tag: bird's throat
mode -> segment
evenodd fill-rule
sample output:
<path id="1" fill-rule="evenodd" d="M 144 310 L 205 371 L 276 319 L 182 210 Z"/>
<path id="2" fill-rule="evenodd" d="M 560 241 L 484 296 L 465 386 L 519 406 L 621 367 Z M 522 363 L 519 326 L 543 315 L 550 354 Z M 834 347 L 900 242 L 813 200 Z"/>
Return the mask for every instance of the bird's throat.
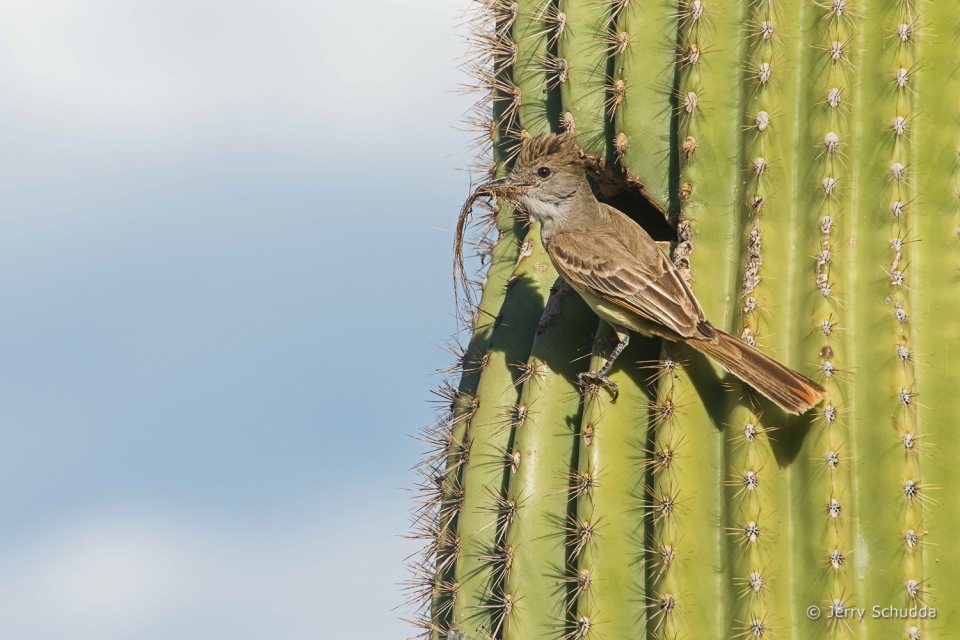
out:
<path id="1" fill-rule="evenodd" d="M 547 194 L 524 194 L 519 199 L 524 208 L 535 220 L 545 226 L 552 226 L 568 218 L 573 207 L 573 198 L 554 197 Z"/>

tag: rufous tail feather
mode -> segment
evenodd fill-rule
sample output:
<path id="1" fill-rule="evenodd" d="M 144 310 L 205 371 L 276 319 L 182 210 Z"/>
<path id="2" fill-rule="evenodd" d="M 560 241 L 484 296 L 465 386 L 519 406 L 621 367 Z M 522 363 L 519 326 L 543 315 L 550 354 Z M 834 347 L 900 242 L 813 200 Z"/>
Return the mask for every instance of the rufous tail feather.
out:
<path id="1" fill-rule="evenodd" d="M 686 343 L 700 351 L 789 413 L 800 414 L 821 402 L 823 388 L 811 379 L 793 370 L 729 334 L 711 325 L 717 337 L 712 340 L 690 340 Z"/>

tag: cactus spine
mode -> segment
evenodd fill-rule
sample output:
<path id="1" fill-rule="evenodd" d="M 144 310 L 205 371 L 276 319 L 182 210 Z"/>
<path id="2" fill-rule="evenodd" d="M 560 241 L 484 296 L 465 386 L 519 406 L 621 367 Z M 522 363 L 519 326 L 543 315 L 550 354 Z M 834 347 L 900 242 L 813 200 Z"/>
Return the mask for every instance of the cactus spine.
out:
<path id="1" fill-rule="evenodd" d="M 577 374 L 600 363 L 611 332 L 556 275 L 540 244 L 539 231 L 501 202 L 473 221 L 483 237 L 476 244 L 490 259 L 476 307 L 465 301 L 464 326 L 472 334 L 459 361 L 459 380 L 442 387 L 442 416 L 423 438 L 433 447 L 421 467 L 423 500 L 415 513 L 416 533 L 428 541 L 409 586 L 422 633 L 439 639 L 824 637 L 959 638 L 960 549 L 949 536 L 960 524 L 952 489 L 960 485 L 960 470 L 949 453 L 958 447 L 960 322 L 960 79 L 955 42 L 960 16 L 955 3 L 850 1 L 614 0 L 482 0 L 471 39 L 482 54 L 472 68 L 483 92 L 477 118 L 492 156 L 481 162 L 490 176 L 505 173 L 526 137 L 553 131 L 573 131 L 583 149 L 640 181 L 669 214 L 675 230 L 670 252 L 713 322 L 824 383 L 825 401 L 802 417 L 787 416 L 689 348 L 635 336 L 611 374 L 622 392 L 615 402 L 604 389 L 578 388 Z M 908 616 L 910 607 L 936 607 L 937 619 Z M 847 608 L 866 609 L 863 621 L 836 615 Z"/>

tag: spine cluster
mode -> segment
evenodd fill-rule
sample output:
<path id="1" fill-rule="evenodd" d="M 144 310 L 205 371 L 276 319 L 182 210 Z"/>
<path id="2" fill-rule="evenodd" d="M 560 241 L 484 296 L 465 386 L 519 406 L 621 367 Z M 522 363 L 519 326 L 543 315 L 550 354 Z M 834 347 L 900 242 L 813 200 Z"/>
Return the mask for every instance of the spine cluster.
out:
<path id="1" fill-rule="evenodd" d="M 765 271 L 765 235 L 769 229 L 766 219 L 774 215 L 776 234 L 783 229 L 782 219 L 790 214 L 776 186 L 786 184 L 786 174 L 789 170 L 778 154 L 785 138 L 784 85 L 790 83 L 788 65 L 784 62 L 782 32 L 784 28 L 780 7 L 772 0 L 765 0 L 751 5 L 748 15 L 749 32 L 741 70 L 744 119 L 741 147 L 744 222 L 743 269 L 740 285 L 740 338 L 752 347 L 759 347 L 767 334 L 775 335 L 777 329 L 767 329 L 780 302 L 771 301 Z M 777 608 L 775 558 L 770 552 L 770 540 L 775 534 L 770 508 L 779 502 L 778 478 L 769 468 L 771 456 L 771 434 L 776 428 L 768 424 L 750 390 L 746 388 L 743 405 L 732 413 L 731 446 L 728 450 L 727 495 L 729 531 L 733 541 L 730 569 L 733 585 L 733 619 L 729 622 L 734 635 L 758 639 L 773 636 L 782 622 Z"/>
<path id="2" fill-rule="evenodd" d="M 745 202 L 747 218 L 753 222 L 748 228 L 746 239 L 746 252 L 741 288 L 741 338 L 749 345 L 756 346 L 763 333 L 762 322 L 770 313 L 762 293 L 764 216 L 768 213 L 775 190 L 772 186 L 778 172 L 783 172 L 775 152 L 780 135 L 777 124 L 782 118 L 780 84 L 783 76 L 779 15 L 773 0 L 764 0 L 753 5 L 750 13 L 751 31 L 742 75 L 745 79 L 744 90 L 747 109 L 744 128 L 744 183 L 747 198 Z M 785 215 L 782 206 L 775 215 Z"/>
<path id="3" fill-rule="evenodd" d="M 895 400 L 896 411 L 892 417 L 892 426 L 904 460 L 903 475 L 893 488 L 899 495 L 903 542 L 903 593 L 908 606 L 926 605 L 920 539 L 923 528 L 923 511 L 932 501 L 921 479 L 921 453 L 916 385 L 916 363 L 914 359 L 912 310 L 916 295 L 910 285 L 914 278 L 910 270 L 910 249 L 918 238 L 913 237 L 916 194 L 916 172 L 913 154 L 913 130 L 916 125 L 916 84 L 919 70 L 917 25 L 921 23 L 916 4 L 906 0 L 896 3 L 896 11 L 891 13 L 890 27 L 894 65 L 888 72 L 890 76 L 889 88 L 895 95 L 894 112 L 886 114 L 890 121 L 888 133 L 892 150 L 889 169 L 890 205 L 886 214 L 890 223 L 889 262 L 885 267 L 889 293 L 885 300 L 890 309 L 889 324 L 893 329 L 890 359 L 896 369 Z M 922 632 L 922 621 L 909 621 L 905 630 L 908 637 L 919 638 Z"/>
<path id="4" fill-rule="evenodd" d="M 499 318 L 499 310 L 518 257 L 523 230 L 509 206 L 482 199 L 474 204 L 484 212 L 466 222 L 473 230 L 473 239 L 465 243 L 473 247 L 482 267 L 488 267 L 485 279 L 467 281 L 458 305 L 461 330 L 471 336 L 464 348 L 455 340 L 449 350 L 455 357 L 454 364 L 439 371 L 447 378 L 435 391 L 440 399 L 436 421 L 421 431 L 420 439 L 430 446 L 416 470 L 421 481 L 415 489 L 419 497 L 412 515 L 412 538 L 425 541 L 422 549 L 407 560 L 412 575 L 404 587 L 412 614 L 408 620 L 419 630 L 419 637 L 445 639 L 454 628 L 453 613 L 461 594 L 456 570 L 464 545 L 458 526 L 467 499 L 463 474 L 471 455 L 473 420 L 480 408 L 479 380 L 490 359 L 488 345 Z M 472 53 L 463 67 L 473 82 L 466 90 L 480 94 L 477 103 L 465 117 L 465 123 L 472 134 L 476 160 L 470 168 L 484 182 L 504 172 L 519 140 L 518 115 L 522 97 L 512 77 L 518 48 L 511 35 L 518 11 L 518 4 L 502 0 L 479 0 L 472 10 L 467 38 Z"/>
<path id="5" fill-rule="evenodd" d="M 694 250 L 693 237 L 693 220 L 684 215 L 692 198 L 695 198 L 699 168 L 695 161 L 704 125 L 703 115 L 701 75 L 704 71 L 705 52 L 709 50 L 708 7 L 705 0 L 687 0 L 681 3 L 678 19 L 678 40 L 676 94 L 676 118 L 679 125 L 680 155 L 680 186 L 675 196 L 676 200 L 678 241 L 673 253 L 674 264 L 686 281 L 692 281 L 691 258 Z"/>
<path id="6" fill-rule="evenodd" d="M 840 279 L 836 267 L 842 256 L 841 230 L 845 229 L 844 204 L 850 199 L 848 186 L 853 176 L 845 151 L 853 132 L 848 102 L 857 78 L 851 50 L 856 37 L 857 17 L 845 1 L 835 0 L 817 7 L 823 27 L 818 34 L 821 41 L 814 44 L 813 65 L 823 71 L 816 89 L 823 96 L 814 122 L 821 123 L 822 129 L 814 132 L 820 183 L 810 188 L 819 190 L 821 202 L 819 218 L 812 221 L 820 237 L 813 256 L 814 335 L 820 337 L 817 357 L 819 380 L 826 390 L 819 423 L 822 429 L 817 439 L 818 449 L 814 463 L 820 465 L 829 485 L 823 499 L 823 518 L 827 524 L 824 540 L 822 568 L 827 574 L 826 593 L 830 610 L 850 606 L 849 596 L 852 585 L 848 577 L 852 535 L 846 489 L 848 425 L 842 420 L 846 373 L 841 368 L 844 342 L 838 339 L 838 331 L 844 330 L 839 319 L 844 318 Z"/>
<path id="7" fill-rule="evenodd" d="M 685 440 L 682 421 L 678 419 L 678 405 L 685 383 L 690 383 L 678 375 L 678 356 L 665 343 L 657 367 L 657 381 L 656 394 L 649 406 L 649 430 L 646 462 L 649 478 L 643 503 L 651 531 L 647 551 L 647 583 L 648 631 L 659 637 L 676 637 L 684 629 L 682 617 L 685 611 L 687 593 L 683 591 L 682 574 L 678 575 L 678 560 L 682 566 L 689 542 L 684 541 L 680 515 L 685 500 L 680 491 L 680 472 L 684 463 Z"/>
<path id="8" fill-rule="evenodd" d="M 621 396 L 615 405 L 609 405 L 607 391 L 593 384 L 583 389 L 583 410 L 577 442 L 577 466 L 564 479 L 571 508 L 563 528 L 567 553 L 563 582 L 567 585 L 567 609 L 555 635 L 570 640 L 611 636 L 619 637 L 642 633 L 642 621 L 622 614 L 637 607 L 623 591 L 623 583 L 633 581 L 632 598 L 644 582 L 642 571 L 627 570 L 610 555 L 615 548 L 604 540 L 608 536 L 615 540 L 637 530 L 641 520 L 629 511 L 629 500 L 624 499 L 634 467 L 612 453 L 628 446 L 630 418 L 626 415 L 637 411 L 635 390 L 629 379 L 620 380 Z M 627 26 L 631 0 L 614 0 L 580 7 L 570 27 L 580 29 L 579 39 L 572 33 L 559 39 L 559 49 L 570 61 L 571 79 L 562 90 L 564 107 L 562 129 L 575 133 L 582 148 L 622 160 L 629 144 L 625 134 L 613 135 L 614 125 L 625 103 L 627 84 L 621 61 L 630 53 L 631 40 Z M 598 369 L 611 346 L 611 330 L 602 323 L 593 346 L 592 370 Z M 603 101 L 597 101 L 596 87 L 602 86 Z M 627 350 L 620 357 L 630 357 Z"/>

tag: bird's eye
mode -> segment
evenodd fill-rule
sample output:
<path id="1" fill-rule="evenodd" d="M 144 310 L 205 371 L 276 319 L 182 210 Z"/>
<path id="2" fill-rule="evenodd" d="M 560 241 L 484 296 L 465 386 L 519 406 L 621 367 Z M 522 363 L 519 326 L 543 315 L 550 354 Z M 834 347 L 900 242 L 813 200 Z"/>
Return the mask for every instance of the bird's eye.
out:
<path id="1" fill-rule="evenodd" d="M 548 178 L 551 174 L 551 168 L 544 166 L 538 169 L 537 172 L 538 176 L 542 178 Z"/>

